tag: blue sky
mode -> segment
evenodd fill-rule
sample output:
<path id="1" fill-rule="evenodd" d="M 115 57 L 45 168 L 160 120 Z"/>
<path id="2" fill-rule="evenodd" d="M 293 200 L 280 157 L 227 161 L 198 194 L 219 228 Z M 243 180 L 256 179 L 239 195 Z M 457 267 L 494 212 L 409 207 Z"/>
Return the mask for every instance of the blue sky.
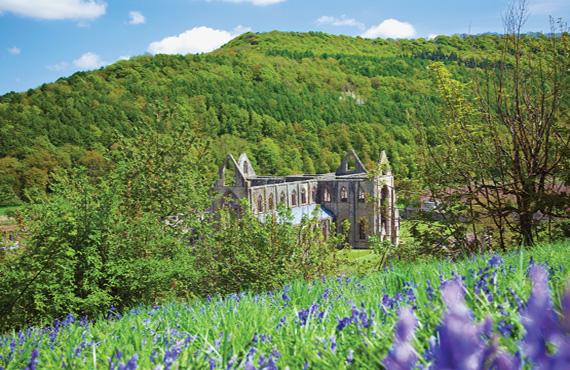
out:
<path id="1" fill-rule="evenodd" d="M 348 1 L 332 0 L 133 0 L 0 0 L 0 95 L 9 91 L 22 91 L 73 73 L 79 70 L 88 70 L 112 63 L 119 59 L 147 53 L 190 53 L 211 51 L 246 30 L 258 32 L 274 30 L 291 31 L 321 31 L 335 34 L 362 35 L 366 37 L 399 37 L 403 38 L 426 37 L 440 34 L 502 32 L 502 17 L 509 0 L 353 0 Z M 549 31 L 549 15 L 570 20 L 570 0 L 528 0 L 529 16 L 526 26 L 526 31 Z"/>

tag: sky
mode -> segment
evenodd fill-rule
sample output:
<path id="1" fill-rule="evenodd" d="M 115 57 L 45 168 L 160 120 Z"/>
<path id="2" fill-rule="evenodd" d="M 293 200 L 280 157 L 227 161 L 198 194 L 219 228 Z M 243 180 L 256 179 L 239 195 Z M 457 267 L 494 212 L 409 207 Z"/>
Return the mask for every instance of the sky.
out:
<path id="1" fill-rule="evenodd" d="M 510 0 L 240 0 L 0 0 L 0 95 L 12 91 L 24 91 L 78 71 L 95 69 L 136 55 L 161 53 L 172 54 L 202 53 L 214 50 L 243 32 L 288 31 L 318 31 L 371 38 L 413 38 L 464 33 L 503 32 L 502 17 Z M 528 0 L 529 17 L 524 30 L 534 32 L 549 32 L 549 16 L 570 20 L 570 0 Z"/>

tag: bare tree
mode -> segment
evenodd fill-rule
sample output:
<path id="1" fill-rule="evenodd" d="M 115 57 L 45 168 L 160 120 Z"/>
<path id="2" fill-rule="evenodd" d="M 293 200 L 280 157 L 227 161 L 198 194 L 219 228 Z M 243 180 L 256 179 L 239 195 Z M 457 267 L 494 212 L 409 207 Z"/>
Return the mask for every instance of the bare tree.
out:
<path id="1" fill-rule="evenodd" d="M 524 245 L 531 245 L 535 243 L 536 216 L 565 217 L 569 204 L 569 198 L 557 190 L 567 179 L 570 149 L 569 99 L 570 43 L 566 25 L 560 20 L 551 20 L 552 29 L 549 35 L 528 35 L 521 33 L 527 18 L 527 5 L 525 0 L 512 2 L 504 17 L 505 33 L 502 37 L 501 55 L 492 68 L 484 70 L 472 88 L 452 79 L 450 74 L 441 63 L 432 65 L 440 92 L 446 104 L 442 114 L 448 129 L 438 138 L 424 136 L 425 143 L 435 141 L 439 145 L 424 152 L 427 183 L 440 190 L 442 199 L 466 204 L 467 213 L 473 223 L 473 231 L 477 239 L 475 220 L 491 219 L 499 233 L 499 242 L 504 247 L 506 230 L 516 234 Z"/>

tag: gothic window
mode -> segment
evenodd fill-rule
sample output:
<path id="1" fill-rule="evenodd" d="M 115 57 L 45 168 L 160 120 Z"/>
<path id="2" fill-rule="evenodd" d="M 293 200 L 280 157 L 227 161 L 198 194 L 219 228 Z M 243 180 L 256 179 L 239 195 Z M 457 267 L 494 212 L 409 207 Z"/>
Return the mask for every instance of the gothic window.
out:
<path id="1" fill-rule="evenodd" d="M 284 191 L 281 191 L 280 196 L 280 204 L 285 205 L 286 205 L 286 195 Z"/>
<path id="2" fill-rule="evenodd" d="M 365 202 L 365 192 L 361 189 L 359 189 L 358 197 L 358 201 L 361 202 Z"/>
<path id="3" fill-rule="evenodd" d="M 244 161 L 243 164 L 243 170 L 244 174 L 246 174 L 247 176 L 248 172 L 248 163 Z"/>
<path id="4" fill-rule="evenodd" d="M 274 208 L 274 200 L 273 193 L 270 193 L 268 199 L 268 208 L 271 212 Z"/>
<path id="5" fill-rule="evenodd" d="M 348 200 L 348 193 L 347 188 L 343 186 L 340 191 L 340 196 L 341 202 L 347 202 Z"/>
<path id="6" fill-rule="evenodd" d="M 388 223 L 389 211 L 390 202 L 389 204 L 390 191 L 387 185 L 384 185 L 382 188 L 380 198 L 380 213 L 381 221 L 380 226 L 381 230 L 381 234 L 383 237 L 387 235 L 389 231 L 388 230 Z"/>
<path id="7" fill-rule="evenodd" d="M 367 228 L 366 221 L 365 219 L 361 219 L 359 223 L 359 239 L 362 240 L 366 240 L 367 232 Z"/>
<path id="8" fill-rule="evenodd" d="M 305 188 L 302 188 L 301 191 L 301 204 L 306 204 L 307 202 L 307 192 Z"/>
<path id="9" fill-rule="evenodd" d="M 263 204 L 263 197 L 262 195 L 258 195 L 257 200 L 257 209 L 259 213 L 262 213 L 264 209 Z"/>
<path id="10" fill-rule="evenodd" d="M 389 195 L 389 190 L 387 185 L 384 185 L 381 190 L 381 196 L 380 198 L 381 206 L 386 206 L 384 205 L 389 204 L 387 202 Z"/>
<path id="11" fill-rule="evenodd" d="M 328 188 L 329 187 L 324 187 L 323 192 L 323 201 L 326 202 L 331 202 L 331 194 Z"/>
<path id="12" fill-rule="evenodd" d="M 316 202 L 317 194 L 317 188 L 315 185 L 312 189 L 311 196 L 311 202 L 314 203 Z"/>
<path id="13" fill-rule="evenodd" d="M 291 205 L 293 206 L 297 206 L 297 194 L 296 190 L 293 190 L 291 194 Z"/>

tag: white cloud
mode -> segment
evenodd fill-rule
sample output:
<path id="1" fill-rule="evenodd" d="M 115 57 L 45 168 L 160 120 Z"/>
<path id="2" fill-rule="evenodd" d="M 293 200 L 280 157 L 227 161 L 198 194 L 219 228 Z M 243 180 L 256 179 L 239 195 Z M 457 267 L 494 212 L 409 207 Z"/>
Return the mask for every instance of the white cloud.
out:
<path id="1" fill-rule="evenodd" d="M 72 62 L 74 66 L 80 69 L 95 69 L 107 64 L 107 63 L 102 60 L 99 55 L 91 52 L 86 52 Z"/>
<path id="2" fill-rule="evenodd" d="M 120 57 L 116 60 L 119 61 L 128 60 L 132 57 L 128 55 L 121 55 L 123 56 L 118 56 Z"/>
<path id="3" fill-rule="evenodd" d="M 216 49 L 225 44 L 240 34 L 249 31 L 251 28 L 240 26 L 236 27 L 232 32 L 214 29 L 204 26 L 195 27 L 176 36 L 172 36 L 164 38 L 160 41 L 152 42 L 147 49 L 150 54 L 177 54 L 200 53 L 209 52 Z"/>
<path id="4" fill-rule="evenodd" d="M 371 27 L 362 34 L 361 37 L 368 38 L 409 38 L 414 37 L 416 33 L 414 28 L 412 24 L 391 18 L 383 21 L 379 24 Z"/>
<path id="5" fill-rule="evenodd" d="M 429 34 L 427 38 L 429 39 L 427 40 L 432 40 L 436 38 L 438 35 L 439 37 L 439 34 L 435 34 L 431 33 L 432 34 Z"/>
<path id="6" fill-rule="evenodd" d="M 70 63 L 64 62 L 54 63 L 56 64 L 47 65 L 46 67 L 48 70 L 56 72 L 62 71 L 68 68 L 69 64 Z"/>
<path id="7" fill-rule="evenodd" d="M 15 47 L 12 47 L 7 49 L 9 53 L 13 55 L 17 55 L 21 54 L 21 49 L 17 47 L 13 46 Z"/>
<path id="8" fill-rule="evenodd" d="M 67 19 L 94 19 L 104 14 L 106 10 L 106 3 L 96 0 L 0 0 L 0 13 L 6 12 L 10 12 L 18 15 L 23 16 L 41 19 L 56 20 Z"/>
<path id="9" fill-rule="evenodd" d="M 218 1 L 234 3 L 249 3 L 255 6 L 265 6 L 272 5 L 284 2 L 287 0 L 207 0 L 210 1 Z"/>
<path id="10" fill-rule="evenodd" d="M 130 11 L 129 14 L 129 24 L 134 25 L 143 24 L 146 22 L 146 18 L 145 17 L 141 12 L 137 11 Z"/>
<path id="11" fill-rule="evenodd" d="M 346 15 L 342 15 L 340 18 L 332 16 L 322 16 L 316 20 L 316 24 L 324 25 L 326 24 L 336 26 L 344 26 L 355 27 L 360 29 L 364 29 L 364 24 L 360 22 L 353 18 L 347 18 Z"/>

